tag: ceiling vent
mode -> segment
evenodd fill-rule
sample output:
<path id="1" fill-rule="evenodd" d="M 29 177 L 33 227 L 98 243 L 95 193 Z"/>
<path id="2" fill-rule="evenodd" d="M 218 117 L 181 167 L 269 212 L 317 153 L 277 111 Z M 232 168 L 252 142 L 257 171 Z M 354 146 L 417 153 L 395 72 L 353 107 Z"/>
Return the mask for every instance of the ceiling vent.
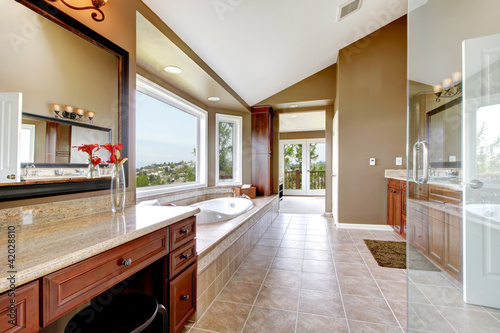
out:
<path id="1" fill-rule="evenodd" d="M 339 6 L 338 13 L 337 22 L 349 15 L 360 9 L 361 5 L 361 0 L 353 0 L 355 1 L 350 1 Z"/>

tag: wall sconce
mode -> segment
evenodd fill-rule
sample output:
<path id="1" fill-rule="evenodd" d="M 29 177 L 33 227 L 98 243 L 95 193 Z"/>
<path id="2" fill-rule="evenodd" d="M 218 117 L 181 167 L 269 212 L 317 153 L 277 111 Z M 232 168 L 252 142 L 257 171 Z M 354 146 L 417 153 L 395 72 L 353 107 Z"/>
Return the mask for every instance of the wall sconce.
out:
<path id="1" fill-rule="evenodd" d="M 96 17 L 99 15 L 95 12 L 94 11 L 91 15 L 92 19 L 93 19 L 98 22 L 102 22 L 104 20 L 105 16 L 101 9 L 100 8 L 105 5 L 108 0 L 91 0 L 92 6 L 81 7 L 77 7 L 69 4 L 64 0 L 60 0 L 63 4 L 72 9 L 77 10 L 88 10 L 88 9 L 97 11 L 102 17 L 100 18 Z M 56 2 L 58 0 L 47 0 L 52 2 Z"/>
<path id="2" fill-rule="evenodd" d="M 72 120 L 82 122 L 87 122 L 92 123 L 95 116 L 95 111 L 87 111 L 88 120 L 83 120 L 83 115 L 84 117 L 85 110 L 81 108 L 73 108 L 72 106 L 66 105 L 63 111 L 61 113 L 62 105 L 53 103 L 52 107 L 55 114 L 55 118 L 59 118 Z"/>
<path id="3" fill-rule="evenodd" d="M 453 73 L 451 78 L 447 78 L 443 80 L 442 84 L 435 85 L 433 90 L 436 97 L 436 102 L 440 102 L 440 97 L 450 98 L 462 93 L 462 73 L 460 72 Z"/>

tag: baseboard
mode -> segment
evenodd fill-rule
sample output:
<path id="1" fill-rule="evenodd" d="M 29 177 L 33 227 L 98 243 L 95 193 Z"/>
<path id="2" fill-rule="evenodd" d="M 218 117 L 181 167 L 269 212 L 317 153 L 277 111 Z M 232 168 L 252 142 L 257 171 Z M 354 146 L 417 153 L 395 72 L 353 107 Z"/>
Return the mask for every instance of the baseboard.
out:
<path id="1" fill-rule="evenodd" d="M 326 218 L 333 218 L 333 213 L 331 212 L 324 212 L 324 214 L 322 216 Z"/>
<path id="2" fill-rule="evenodd" d="M 393 231 L 393 229 L 391 226 L 387 225 L 366 224 L 361 224 L 341 223 L 335 222 L 337 228 L 342 229 L 351 229 L 368 230 L 389 231 Z"/>

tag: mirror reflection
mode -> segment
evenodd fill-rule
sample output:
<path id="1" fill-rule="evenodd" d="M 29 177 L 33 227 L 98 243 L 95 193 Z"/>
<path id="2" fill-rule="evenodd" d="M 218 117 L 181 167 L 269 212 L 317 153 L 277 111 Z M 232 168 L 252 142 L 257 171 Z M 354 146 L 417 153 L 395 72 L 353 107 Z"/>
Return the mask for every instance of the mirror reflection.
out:
<path id="1" fill-rule="evenodd" d="M 0 16 L 0 34 L 3 46 L 0 50 L 0 103 L 8 104 L 9 93 L 17 92 L 19 97 L 15 96 L 14 108 L 7 112 L 17 112 L 17 120 L 22 116 L 22 122 L 7 124 L 4 119 L 0 125 L 3 142 L 10 142 L 10 147 L 18 147 L 13 154 L 0 156 L 4 160 L 8 160 L 13 169 L 7 172 L 9 177 L 0 176 L 0 183 L 19 182 L 22 175 L 21 164 L 56 164 L 54 168 L 69 164 L 87 164 L 87 155 L 69 147 L 82 144 L 118 142 L 119 104 L 119 62 L 117 56 L 82 38 L 15 1 L 7 0 L 0 0 L 1 11 Z M 77 110 L 91 110 L 94 114 L 93 122 L 94 128 L 86 126 L 77 120 L 56 118 L 53 107 L 54 103 L 62 105 L 71 105 Z M 7 150 L 0 150 L 0 154 L 8 154 Z M 102 160 L 108 160 L 108 156 L 102 156 Z M 4 113 L 8 111 L 3 108 L 0 113 Z M 12 135 L 7 138 L 7 131 Z M 15 134 L 17 129 L 19 136 Z"/>
<path id="2" fill-rule="evenodd" d="M 91 143 L 96 143 L 100 145 L 111 142 L 112 131 L 108 128 L 104 128 L 96 126 L 59 120 L 25 113 L 22 118 L 20 148 L 20 163 L 22 164 L 87 164 L 87 156 L 73 147 Z M 109 160 L 109 153 L 105 150 L 98 150 L 95 155 L 105 161 Z"/>

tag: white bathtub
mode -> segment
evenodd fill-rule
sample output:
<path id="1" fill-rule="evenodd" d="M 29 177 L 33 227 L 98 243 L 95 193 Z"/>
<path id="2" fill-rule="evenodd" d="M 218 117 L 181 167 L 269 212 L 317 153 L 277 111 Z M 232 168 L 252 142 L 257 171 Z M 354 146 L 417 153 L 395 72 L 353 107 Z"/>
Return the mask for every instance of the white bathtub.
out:
<path id="1" fill-rule="evenodd" d="M 201 212 L 197 214 L 197 224 L 202 224 L 226 221 L 242 214 L 252 208 L 254 205 L 251 199 L 249 199 L 238 197 L 225 197 L 205 201 L 190 205 L 192 207 L 200 208 Z"/>

